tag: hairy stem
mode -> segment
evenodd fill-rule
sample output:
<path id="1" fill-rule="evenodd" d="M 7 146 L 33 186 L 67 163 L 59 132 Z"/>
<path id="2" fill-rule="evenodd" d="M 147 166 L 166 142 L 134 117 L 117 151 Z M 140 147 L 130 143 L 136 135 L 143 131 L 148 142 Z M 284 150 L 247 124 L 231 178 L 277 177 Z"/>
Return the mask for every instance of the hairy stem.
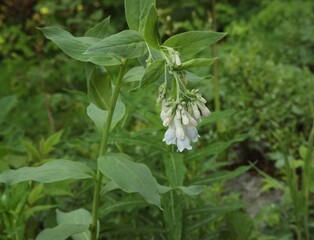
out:
<path id="1" fill-rule="evenodd" d="M 122 81 L 126 66 L 126 60 L 123 60 L 120 69 L 115 88 L 113 94 L 111 98 L 110 107 L 108 110 L 107 118 L 106 119 L 106 123 L 102 134 L 102 138 L 99 153 L 99 157 L 104 155 L 106 154 L 109 136 L 110 128 L 115 108 L 116 104 L 119 94 L 122 82 Z M 102 181 L 103 176 L 98 167 L 97 166 L 97 171 L 95 185 L 94 195 L 93 200 L 92 223 L 90 228 L 91 232 L 91 238 L 92 240 L 96 240 L 97 238 L 97 227 L 98 213 L 100 193 Z"/>

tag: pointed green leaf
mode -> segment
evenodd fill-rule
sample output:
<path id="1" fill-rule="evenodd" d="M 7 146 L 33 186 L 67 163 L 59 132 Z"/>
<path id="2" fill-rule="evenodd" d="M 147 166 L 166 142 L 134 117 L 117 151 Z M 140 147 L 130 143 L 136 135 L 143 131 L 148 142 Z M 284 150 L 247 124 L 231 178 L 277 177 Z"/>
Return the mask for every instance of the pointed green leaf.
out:
<path id="1" fill-rule="evenodd" d="M 86 69 L 87 76 L 88 73 L 89 77 L 88 79 L 87 77 L 88 89 L 88 96 L 91 102 L 97 106 L 99 108 L 103 110 L 107 110 L 109 108 L 111 99 L 112 91 L 112 87 L 110 77 L 105 68 L 100 66 L 95 66 L 95 64 L 91 70 Z M 86 65 L 86 68 L 89 66 L 90 65 Z M 90 71 L 92 72 L 87 72 Z"/>
<path id="2" fill-rule="evenodd" d="M 58 225 L 74 224 L 77 225 L 84 225 L 88 226 L 90 225 L 92 221 L 92 217 L 89 211 L 86 210 L 82 208 L 69 212 L 63 212 L 57 209 L 56 211 L 57 215 L 57 221 Z M 86 231 L 73 235 L 72 236 L 73 240 L 90 240 L 91 236 L 90 232 L 91 231 L 87 230 Z"/>
<path id="3" fill-rule="evenodd" d="M 217 122 L 217 121 L 230 117 L 234 115 L 239 111 L 234 109 L 233 109 L 229 109 L 227 110 L 216 112 L 212 112 L 209 118 L 203 119 L 199 126 L 207 125 L 209 123 Z"/>
<path id="4" fill-rule="evenodd" d="M 140 66 L 136 66 L 138 67 L 131 68 L 124 76 L 123 81 L 126 82 L 133 82 L 140 81 L 142 78 L 145 72 L 145 71 L 144 67 Z"/>
<path id="5" fill-rule="evenodd" d="M 138 33 L 134 31 L 130 30 L 126 30 L 110 36 L 104 39 L 88 48 L 84 54 L 91 57 L 96 57 L 110 55 L 128 59 L 135 58 L 139 57 L 145 54 L 147 50 L 145 42 L 142 36 Z"/>
<path id="6" fill-rule="evenodd" d="M 29 142 L 31 141 L 24 139 L 22 139 L 20 140 L 23 146 L 23 147 L 27 152 L 29 159 L 32 160 L 40 161 L 41 159 L 40 153 L 39 152 L 32 142 Z"/>
<path id="7" fill-rule="evenodd" d="M 46 154 L 47 154 L 54 150 L 54 146 L 60 142 L 61 137 L 63 133 L 63 130 L 61 130 L 49 136 L 46 140 L 42 139 L 40 142 L 40 149 L 41 153 Z"/>
<path id="8" fill-rule="evenodd" d="M 109 35 L 108 31 L 110 26 L 110 16 L 108 17 L 87 31 L 84 35 L 84 36 L 89 37 L 93 37 L 102 39 L 108 36 Z"/>
<path id="9" fill-rule="evenodd" d="M 240 202 L 232 202 L 234 203 L 230 203 L 222 205 L 209 205 L 196 208 L 192 209 L 188 211 L 187 212 L 188 215 L 201 214 L 212 214 L 223 215 L 229 212 L 235 211 L 235 210 L 243 208 L 246 206 L 244 203 Z"/>
<path id="10" fill-rule="evenodd" d="M 117 201 L 119 202 L 112 203 L 109 205 L 100 209 L 100 215 L 105 216 L 113 212 L 121 212 L 121 211 L 125 212 L 125 211 L 129 212 L 134 209 L 138 209 L 141 207 L 147 206 L 149 204 L 139 196 L 137 196 L 131 195 L 133 196 L 128 196 L 128 197 L 122 200 Z"/>
<path id="11" fill-rule="evenodd" d="M 183 201 L 181 196 L 175 191 L 170 191 L 163 195 L 163 202 L 164 212 L 163 210 L 164 219 L 168 228 L 169 233 L 169 239 L 176 240 L 181 240 L 182 238 L 182 219 L 183 215 L 182 208 Z"/>
<path id="12" fill-rule="evenodd" d="M 43 231 L 39 233 L 39 234 L 36 238 L 36 240 L 65 240 L 69 237 L 75 234 L 81 233 L 87 231 L 89 227 L 88 225 L 67 224 L 61 224 L 63 225 L 58 225 L 57 227 L 44 229 Z"/>
<path id="13" fill-rule="evenodd" d="M 91 102 L 87 108 L 87 115 L 92 119 L 96 126 L 99 131 L 101 132 L 105 125 L 108 111 L 106 110 L 102 110 L 92 103 Z M 125 106 L 122 101 L 118 99 L 114 112 L 112 121 L 111 122 L 110 130 L 114 129 L 114 128 L 117 124 L 123 117 L 125 113 Z"/>
<path id="14" fill-rule="evenodd" d="M 46 27 L 38 29 L 44 34 L 46 38 L 54 42 L 64 53 L 73 58 L 80 61 L 87 62 L 92 62 L 99 65 L 117 65 L 121 63 L 121 62 L 112 56 L 99 56 L 93 57 L 83 54 L 86 50 L 94 44 L 100 41 L 101 39 L 93 37 L 75 37 L 70 33 L 60 28 L 56 27 Z"/>
<path id="15" fill-rule="evenodd" d="M 190 185 L 192 186 L 184 187 L 186 186 L 182 186 L 176 187 L 179 189 L 187 195 L 194 196 L 194 195 L 198 195 L 204 191 L 205 187 L 204 185 Z"/>
<path id="16" fill-rule="evenodd" d="M 29 217 L 33 216 L 33 214 L 38 212 L 46 210 L 57 207 L 57 205 L 36 205 L 36 206 L 29 208 L 26 210 L 24 210 L 25 217 L 28 219 Z"/>
<path id="17" fill-rule="evenodd" d="M 183 184 L 185 169 L 183 161 L 183 157 L 182 154 L 174 153 L 170 153 L 170 157 L 169 158 L 165 158 L 164 161 L 166 171 L 166 175 L 170 185 L 174 187 L 182 186 Z"/>
<path id="18" fill-rule="evenodd" d="M 210 77 L 208 76 L 198 76 L 197 74 L 187 71 L 186 72 L 186 76 L 189 82 L 196 83 L 197 83 L 204 80 L 210 79 Z"/>
<path id="19" fill-rule="evenodd" d="M 144 36 L 145 40 L 148 44 L 150 46 L 154 48 L 158 49 L 160 45 L 160 37 L 158 29 L 158 14 L 155 5 L 152 5 L 150 8 L 146 21 L 144 31 Z"/>
<path id="20" fill-rule="evenodd" d="M 148 66 L 141 80 L 140 87 L 143 88 L 144 88 L 153 83 L 159 80 L 164 73 L 165 69 L 165 60 L 161 59 L 154 62 Z"/>
<path id="21" fill-rule="evenodd" d="M 250 166 L 242 166 L 232 171 L 229 171 L 225 170 L 213 173 L 209 173 L 205 178 L 198 180 L 191 181 L 195 184 L 210 184 L 216 182 L 229 180 L 234 178 L 249 170 L 252 167 Z"/>
<path id="22" fill-rule="evenodd" d="M 188 153 L 188 154 L 185 160 L 189 161 L 194 160 L 203 159 L 209 156 L 216 155 L 221 153 L 234 143 L 237 142 L 239 142 L 244 140 L 249 136 L 246 134 L 239 134 L 229 141 L 223 142 L 217 142 L 209 145 L 199 150 L 195 153 Z"/>
<path id="23" fill-rule="evenodd" d="M 124 2 L 126 19 L 129 27 L 129 29 L 134 30 L 139 32 L 143 32 L 146 20 L 146 18 L 152 5 L 156 5 L 155 0 L 125 0 Z"/>
<path id="24" fill-rule="evenodd" d="M 98 166 L 101 172 L 107 177 L 113 181 L 124 191 L 130 193 L 134 193 L 136 192 L 142 195 L 147 202 L 155 205 L 160 207 L 160 197 L 158 189 L 158 184 L 156 180 L 147 166 L 141 163 L 137 163 L 133 162 L 131 158 L 127 155 L 119 153 L 111 153 L 101 157 L 98 160 Z"/>
<path id="25" fill-rule="evenodd" d="M 176 67 L 176 69 L 181 70 L 185 70 L 196 67 L 209 66 L 214 63 L 217 58 L 213 58 L 209 59 L 205 58 L 197 58 L 195 59 L 194 59 L 184 62 L 180 66 Z"/>
<path id="26" fill-rule="evenodd" d="M 80 61 L 88 61 L 89 57 L 83 54 L 87 49 L 89 47 L 93 44 L 94 44 L 100 41 L 100 39 L 92 37 L 75 37 L 70 33 L 60 28 L 56 27 L 46 27 L 44 28 L 40 28 L 39 30 L 44 34 L 46 38 L 52 41 L 66 54 L 71 57 Z"/>
<path id="27" fill-rule="evenodd" d="M 223 33 L 207 31 L 190 31 L 182 33 L 173 36 L 166 40 L 163 45 L 174 48 L 175 50 L 179 52 L 182 57 L 186 59 L 191 57 L 202 50 L 217 42 L 221 39 L 227 34 Z"/>
<path id="28" fill-rule="evenodd" d="M 93 177 L 93 173 L 91 169 L 87 166 L 81 163 L 67 160 L 54 160 L 42 165 L 38 167 L 25 167 L 15 170 L 8 170 L 0 174 L 0 182 L 8 184 L 13 184 L 25 181 L 35 181 L 44 183 L 48 183 L 60 181 L 68 179 L 85 179 Z"/>
<path id="29" fill-rule="evenodd" d="M 173 188 L 166 186 L 158 184 L 158 190 L 160 194 L 163 194 L 170 191 L 171 190 L 173 190 Z"/>

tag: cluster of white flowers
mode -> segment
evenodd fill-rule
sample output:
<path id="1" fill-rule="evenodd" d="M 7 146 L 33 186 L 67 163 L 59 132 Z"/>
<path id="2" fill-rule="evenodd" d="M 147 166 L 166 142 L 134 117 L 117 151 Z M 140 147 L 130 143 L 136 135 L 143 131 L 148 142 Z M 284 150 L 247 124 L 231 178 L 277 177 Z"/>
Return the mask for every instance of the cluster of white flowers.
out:
<path id="1" fill-rule="evenodd" d="M 209 110 L 205 105 L 206 101 L 198 91 L 198 89 L 194 89 L 190 91 L 185 88 L 187 81 L 185 71 L 178 69 L 182 64 L 180 58 L 180 54 L 172 48 L 168 47 L 165 47 L 165 51 L 163 56 L 166 60 L 169 72 L 173 77 L 173 81 L 175 85 L 174 91 L 175 91 L 176 98 L 170 97 L 167 98 L 167 79 L 165 79 L 165 83 L 159 87 L 159 93 L 157 101 L 158 103 L 162 102 L 162 108 L 160 116 L 163 122 L 163 126 L 168 128 L 163 139 L 168 145 L 173 144 L 177 146 L 179 151 L 181 152 L 185 149 L 190 150 L 192 149 L 191 142 L 196 142 L 200 137 L 196 127 L 201 120 L 201 116 L 207 117 L 211 114 Z"/>
<path id="2" fill-rule="evenodd" d="M 206 101 L 196 90 L 192 90 L 189 94 L 195 96 L 193 100 L 186 101 L 180 100 L 175 101 L 172 99 L 162 99 L 162 108 L 160 116 L 163 122 L 163 126 L 168 128 L 163 139 L 168 145 L 173 144 L 178 147 L 178 151 L 182 152 L 184 149 L 191 150 L 191 142 L 196 142 L 200 137 L 197 130 L 196 126 L 201 120 L 201 115 L 207 118 L 210 114 L 209 109 L 205 105 Z"/>

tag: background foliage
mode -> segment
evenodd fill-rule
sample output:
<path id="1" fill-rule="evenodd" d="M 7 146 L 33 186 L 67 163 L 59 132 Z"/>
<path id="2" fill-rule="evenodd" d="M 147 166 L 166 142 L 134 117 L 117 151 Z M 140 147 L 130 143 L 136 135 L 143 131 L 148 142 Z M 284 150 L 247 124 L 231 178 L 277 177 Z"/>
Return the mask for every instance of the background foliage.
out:
<path id="1" fill-rule="evenodd" d="M 215 117 L 204 122 L 200 131 L 202 141 L 195 146 L 193 152 L 184 153 L 185 175 L 180 181 L 186 184 L 195 183 L 203 176 L 210 180 L 204 183 L 209 185 L 199 197 L 184 195 L 179 191 L 173 196 L 166 196 L 163 200 L 165 204 L 175 197 L 184 211 L 177 213 L 185 225 L 182 235 L 187 239 L 292 239 L 296 237 L 292 226 L 296 225 L 293 201 L 289 189 L 286 158 L 300 179 L 307 149 L 307 143 L 314 117 L 314 80 L 313 76 L 314 64 L 314 3 L 310 1 L 255 1 L 233 1 L 223 0 L 215 3 L 216 30 L 229 33 L 219 46 L 219 65 L 220 97 L 223 119 L 217 117 L 222 126 L 220 130 L 216 130 Z M 0 84 L 0 171 L 25 166 L 37 166 L 51 159 L 64 157 L 77 160 L 94 167 L 90 160 L 97 158 L 99 137 L 86 114 L 87 101 L 84 65 L 67 57 L 51 42 L 44 39 L 37 27 L 58 25 L 79 36 L 96 23 L 111 15 L 111 33 L 127 28 L 124 16 L 123 1 L 80 1 L 58 0 L 54 1 L 4 0 L 0 6 Z M 67 212 L 83 206 L 91 210 L 91 184 L 65 181 L 60 183 L 42 184 L 31 182 L 8 187 L 1 184 L 0 219 L 0 239 L 33 239 L 44 226 L 55 226 L 55 207 Z M 135 161 L 147 164 L 160 183 L 168 181 L 165 165 L 168 159 L 163 152 L 167 146 L 161 142 L 164 130 L 159 119 L 159 110 L 155 103 L 157 93 L 155 87 L 149 87 L 147 91 L 134 93 L 124 92 L 127 114 L 111 139 L 111 147 L 137 157 Z M 101 221 L 104 225 L 101 234 L 104 239 L 130 239 L 167 239 L 166 231 L 174 233 L 173 239 L 177 239 L 182 226 L 175 224 L 167 211 L 162 213 L 158 208 L 149 205 L 138 196 L 113 191 L 102 200 Z M 208 1 L 198 0 L 160 1 L 156 4 L 161 21 L 160 30 L 163 40 L 176 33 L 191 30 L 209 30 L 213 28 L 213 5 Z M 253 162 L 262 171 L 251 168 L 248 174 L 249 179 L 258 176 L 262 181 L 260 188 L 264 192 L 278 193 L 278 199 L 266 198 L 267 204 L 262 205 L 245 199 L 243 188 L 232 192 L 234 181 L 226 181 L 245 172 L 248 168 L 236 168 Z M 207 79 L 191 83 L 199 88 L 209 102 L 209 107 L 214 111 L 214 87 L 211 69 L 201 68 L 194 71 L 209 75 Z M 174 154 L 173 159 L 180 163 L 183 156 Z M 250 204 L 254 204 L 255 211 L 250 211 Z M 179 183 L 169 182 L 173 186 Z M 211 55 L 211 48 L 206 50 Z"/>

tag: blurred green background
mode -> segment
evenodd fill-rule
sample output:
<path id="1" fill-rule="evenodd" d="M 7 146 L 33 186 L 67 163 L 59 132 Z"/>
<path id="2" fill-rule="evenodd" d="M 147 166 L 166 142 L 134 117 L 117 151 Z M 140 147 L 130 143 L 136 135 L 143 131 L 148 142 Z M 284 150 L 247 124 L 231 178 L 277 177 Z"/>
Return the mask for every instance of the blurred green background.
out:
<path id="1" fill-rule="evenodd" d="M 314 118 L 314 1 L 230 0 L 213 1 L 197 0 L 182 0 L 174 1 L 158 0 L 157 5 L 160 21 L 160 31 L 163 40 L 177 33 L 193 30 L 215 30 L 228 33 L 227 37 L 218 44 L 218 73 L 220 86 L 219 99 L 222 110 L 233 110 L 235 114 L 219 122 L 219 130 L 215 124 L 204 124 L 200 130 L 201 142 L 195 148 L 194 153 L 217 141 L 227 141 L 239 134 L 247 134 L 244 140 L 234 144 L 221 154 L 209 158 L 205 155 L 206 160 L 188 164 L 188 179 L 205 173 L 208 169 L 214 171 L 218 169 L 232 170 L 239 166 L 253 163 L 272 178 L 264 178 L 261 188 L 265 191 L 278 188 L 281 192 L 278 202 L 271 202 L 273 209 L 263 209 L 258 218 L 254 216 L 256 236 L 270 235 L 276 237 L 258 239 L 292 239 L 293 235 L 289 229 L 288 217 L 280 209 L 292 210 L 284 188 L 278 187 L 277 183 L 285 184 L 284 158 L 288 157 L 296 171 L 300 170 L 302 157 Z M 84 64 L 71 59 L 64 54 L 51 42 L 46 40 L 37 28 L 47 26 L 60 26 L 77 36 L 82 36 L 86 30 L 110 15 L 112 34 L 127 28 L 122 0 L 85 1 L 81 0 L 1 0 L 0 8 L 0 171 L 30 165 L 35 166 L 46 159 L 65 157 L 87 162 L 97 156 L 99 138 L 86 114 L 87 98 Z M 156 103 L 157 89 L 149 88 L 146 92 L 134 94 L 126 93 L 127 116 L 121 124 L 123 128 L 113 136 L 112 144 L 142 159 L 151 158 L 150 168 L 158 168 L 158 147 L 163 148 L 162 138 L 163 132 Z M 50 186 L 49 194 L 58 198 L 41 200 L 64 207 L 85 205 L 91 201 L 87 193 L 79 193 L 80 185 L 67 190 L 56 186 Z M 210 76 L 204 80 L 191 83 L 191 87 L 198 87 L 207 100 L 209 109 L 215 112 L 213 71 L 212 67 L 195 70 L 200 74 Z M 36 215 L 43 223 L 47 216 L 31 213 L 26 218 L 30 237 L 42 227 L 36 223 Z M 19 230 L 7 228 L 5 222 L 0 222 L 3 238 Z M 222 183 L 215 191 L 232 199 L 237 197 L 229 193 Z M 138 145 L 125 143 L 125 135 L 139 137 Z M 2 188 L 4 195 L 11 196 L 15 190 Z M 11 200 L 12 208 L 17 207 L 18 203 Z M 250 170 L 252 177 L 259 174 L 254 170 Z M 155 135 L 146 143 L 145 139 L 151 134 Z M 212 49 L 207 49 L 208 54 L 213 56 Z M 0 212 L 6 211 L 4 202 Z M 219 228 L 216 223 L 212 228 Z M 84 189 L 91 187 L 83 185 Z"/>

